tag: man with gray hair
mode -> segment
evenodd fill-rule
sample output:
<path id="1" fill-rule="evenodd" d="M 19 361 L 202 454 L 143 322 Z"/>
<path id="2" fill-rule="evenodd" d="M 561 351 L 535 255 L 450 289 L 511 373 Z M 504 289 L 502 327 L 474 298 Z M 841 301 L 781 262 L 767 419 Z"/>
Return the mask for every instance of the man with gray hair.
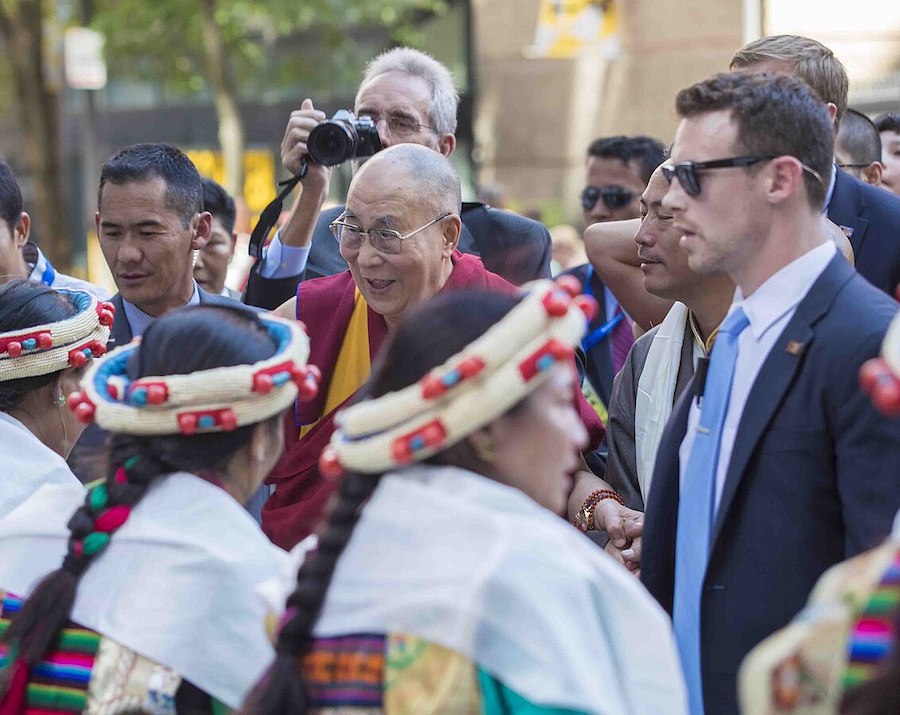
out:
<path id="1" fill-rule="evenodd" d="M 423 145 L 449 158 L 456 146 L 457 112 L 459 97 L 451 74 L 444 65 L 421 51 L 400 47 L 384 52 L 368 64 L 356 96 L 354 110 L 358 116 L 370 116 L 375 123 L 383 148 L 406 143 Z M 301 192 L 286 223 L 275 236 L 269 246 L 265 263 L 251 273 L 245 298 L 248 303 L 272 309 L 296 295 L 297 285 L 303 280 L 340 273 L 348 268 L 328 227 L 345 210 L 343 205 L 321 212 L 321 208 L 328 191 L 330 168 L 310 162 Z M 487 269 L 516 284 L 550 275 L 551 243 L 549 233 L 541 223 L 478 203 L 464 203 L 460 215 L 462 223 L 459 239 L 459 250 L 480 257 Z M 325 113 L 316 109 L 311 99 L 305 99 L 300 108 L 291 114 L 281 146 L 283 166 L 296 175 L 307 152 L 307 140 L 311 131 L 327 118 Z"/>

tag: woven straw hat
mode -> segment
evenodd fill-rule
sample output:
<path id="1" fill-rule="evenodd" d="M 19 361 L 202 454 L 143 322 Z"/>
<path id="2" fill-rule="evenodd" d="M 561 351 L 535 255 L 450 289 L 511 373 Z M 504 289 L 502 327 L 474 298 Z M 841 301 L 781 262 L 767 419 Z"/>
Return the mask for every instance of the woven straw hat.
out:
<path id="1" fill-rule="evenodd" d="M 557 281 L 537 281 L 525 287 L 526 295 L 508 314 L 479 338 L 411 386 L 346 408 L 336 416 L 337 428 L 319 463 L 323 474 L 334 476 L 345 470 L 363 473 L 380 473 L 399 466 L 423 460 L 451 446 L 504 413 L 542 383 L 553 365 L 572 360 L 572 349 L 578 344 L 598 306 L 591 297 L 579 295 L 581 287 L 574 278 L 565 277 Z"/>

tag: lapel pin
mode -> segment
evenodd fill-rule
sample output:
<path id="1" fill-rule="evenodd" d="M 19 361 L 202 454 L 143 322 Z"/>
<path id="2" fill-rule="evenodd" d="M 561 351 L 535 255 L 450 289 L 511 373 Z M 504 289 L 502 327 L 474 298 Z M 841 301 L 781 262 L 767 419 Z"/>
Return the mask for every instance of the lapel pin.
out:
<path id="1" fill-rule="evenodd" d="M 785 349 L 787 353 L 793 356 L 798 357 L 802 354 L 805 348 L 805 344 L 801 342 L 793 340 L 790 340 L 787 344 Z"/>
<path id="2" fill-rule="evenodd" d="M 852 238 L 854 234 L 854 228 L 842 225 L 839 225 L 840 228 L 848 239 Z"/>

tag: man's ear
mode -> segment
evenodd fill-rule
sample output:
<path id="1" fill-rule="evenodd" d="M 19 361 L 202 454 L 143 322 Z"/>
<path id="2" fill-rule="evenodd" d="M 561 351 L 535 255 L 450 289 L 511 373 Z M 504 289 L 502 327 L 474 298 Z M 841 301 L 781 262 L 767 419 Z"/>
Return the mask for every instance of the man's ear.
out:
<path id="1" fill-rule="evenodd" d="M 23 247 L 29 238 L 31 221 L 28 213 L 23 211 L 20 214 L 14 226 L 14 230 L 13 232 L 16 245 L 19 248 Z"/>
<path id="2" fill-rule="evenodd" d="M 445 258 L 449 258 L 457 246 L 459 241 L 462 223 L 460 218 L 457 214 L 452 214 L 443 220 L 445 225 L 442 232 L 443 242 L 443 248 L 442 253 Z"/>
<path id="3" fill-rule="evenodd" d="M 206 245 L 210 238 L 211 234 L 211 225 L 212 215 L 207 211 L 203 211 L 196 215 L 192 220 L 192 224 L 191 228 L 192 232 L 191 248 L 194 250 L 200 250 Z"/>
<path id="4" fill-rule="evenodd" d="M 772 203 L 780 203 L 795 194 L 803 180 L 804 170 L 799 160 L 790 156 L 781 156 L 771 161 L 769 165 L 769 174 L 768 197 Z"/>
<path id="5" fill-rule="evenodd" d="M 833 125 L 835 130 L 835 134 L 837 134 L 837 124 L 836 126 L 838 112 L 837 107 L 834 103 L 830 102 L 826 103 L 826 109 L 827 109 Z"/>
<path id="6" fill-rule="evenodd" d="M 861 170 L 861 176 L 863 181 L 874 186 L 881 186 L 882 182 L 882 176 L 884 168 L 883 164 L 879 161 L 874 161 Z"/>
<path id="7" fill-rule="evenodd" d="M 443 156 L 448 157 L 452 154 L 455 149 L 456 143 L 456 137 L 452 134 L 445 134 L 440 136 L 437 148 Z"/>

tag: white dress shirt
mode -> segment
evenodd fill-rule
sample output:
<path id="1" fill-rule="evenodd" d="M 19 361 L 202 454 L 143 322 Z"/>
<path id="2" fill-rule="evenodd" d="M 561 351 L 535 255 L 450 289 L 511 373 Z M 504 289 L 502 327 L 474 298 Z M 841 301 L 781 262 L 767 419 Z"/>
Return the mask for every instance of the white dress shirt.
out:
<path id="1" fill-rule="evenodd" d="M 729 314 L 741 307 L 749 320 L 749 325 L 739 336 L 737 357 L 728 407 L 723 430 L 716 473 L 715 504 L 717 510 L 723 491 L 724 483 L 734 446 L 738 427 L 749 395 L 763 364 L 783 331 L 795 313 L 798 305 L 831 261 L 837 250 L 834 243 L 828 240 L 781 269 L 764 282 L 753 294 L 745 298 L 738 287 Z M 680 473 L 683 477 L 694 441 L 701 413 L 695 398 L 691 405 L 686 433 L 679 450 Z"/>
<path id="2" fill-rule="evenodd" d="M 263 278 L 274 279 L 280 279 L 298 275 L 304 272 L 311 249 L 311 243 L 301 247 L 288 246 L 283 244 L 280 239 L 280 234 L 278 230 L 269 244 L 263 247 L 263 256 L 258 272 Z"/>

